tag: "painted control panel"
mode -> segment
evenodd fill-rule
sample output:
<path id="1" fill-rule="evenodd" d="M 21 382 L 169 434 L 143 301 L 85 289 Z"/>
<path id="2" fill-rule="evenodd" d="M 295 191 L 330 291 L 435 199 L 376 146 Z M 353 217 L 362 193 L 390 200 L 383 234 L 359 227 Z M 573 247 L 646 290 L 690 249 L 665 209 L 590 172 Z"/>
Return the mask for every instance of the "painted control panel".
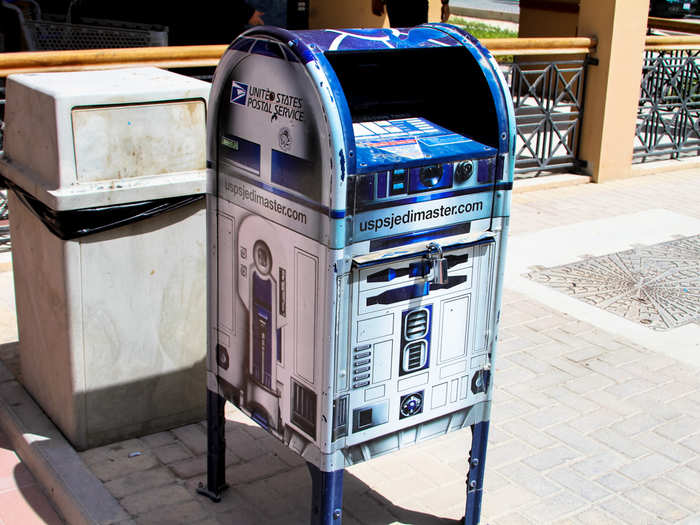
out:
<path id="1" fill-rule="evenodd" d="M 484 158 L 497 155 L 496 149 L 446 129 L 422 117 L 405 118 L 367 122 L 357 122 L 352 125 L 356 143 L 358 174 L 396 166 L 403 168 L 423 166 L 427 164 L 436 163 L 465 158 L 474 159 Z"/>

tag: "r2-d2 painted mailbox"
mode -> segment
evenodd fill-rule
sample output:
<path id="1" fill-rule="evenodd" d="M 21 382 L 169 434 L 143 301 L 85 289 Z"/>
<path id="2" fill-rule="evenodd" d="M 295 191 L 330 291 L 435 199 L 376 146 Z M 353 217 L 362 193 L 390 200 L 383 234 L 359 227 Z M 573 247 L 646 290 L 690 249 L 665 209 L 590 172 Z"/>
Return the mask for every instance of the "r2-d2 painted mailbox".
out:
<path id="1" fill-rule="evenodd" d="M 477 519 L 491 394 L 490 378 L 499 314 L 513 164 L 514 120 L 508 89 L 493 58 L 474 38 L 452 26 L 437 24 L 408 29 L 336 30 L 290 32 L 273 28 L 251 29 L 233 42 L 217 68 L 209 103 L 209 166 L 216 171 L 217 194 L 209 200 L 210 219 L 209 469 L 208 492 L 215 498 L 223 488 L 223 401 L 229 400 L 309 462 L 316 494 L 327 494 L 314 507 L 319 523 L 338 523 L 340 511 L 338 483 L 344 467 L 469 425 L 473 429 L 471 491 Z"/>

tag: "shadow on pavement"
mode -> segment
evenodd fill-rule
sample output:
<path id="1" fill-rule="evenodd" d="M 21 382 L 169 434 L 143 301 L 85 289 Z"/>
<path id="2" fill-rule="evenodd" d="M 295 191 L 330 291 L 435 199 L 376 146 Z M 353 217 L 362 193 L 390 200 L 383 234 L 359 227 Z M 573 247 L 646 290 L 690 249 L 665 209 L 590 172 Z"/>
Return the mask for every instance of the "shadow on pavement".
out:
<path id="1" fill-rule="evenodd" d="M 24 463 L 20 460 L 5 433 L 0 431 L 0 523 L 44 523 L 50 525 L 58 525 L 64 523 L 58 516 L 39 484 Z"/>
<path id="2" fill-rule="evenodd" d="M 311 479 L 304 460 L 253 423 L 247 424 L 227 418 L 226 425 L 227 465 L 226 476 L 229 487 L 223 494 L 221 503 L 213 503 L 204 496 L 197 495 L 197 500 L 212 513 L 219 523 L 254 524 L 308 524 L 310 519 Z M 417 497 L 421 492 L 415 488 L 426 482 L 416 474 L 396 480 L 395 492 L 401 492 L 401 487 L 408 487 L 406 497 L 398 499 L 397 505 L 346 469 L 344 474 L 343 525 L 383 525 L 398 524 L 427 525 L 444 524 L 459 525 L 461 521 L 437 516 L 431 513 L 404 507 L 399 503 L 411 500 L 411 496 Z M 237 444 L 243 445 L 250 436 L 269 452 L 265 455 L 252 458 L 248 461 L 236 457 Z M 206 482 L 206 474 L 184 481 L 189 490 L 195 491 L 199 482 Z M 256 471 L 256 466 L 268 472 Z M 372 466 L 372 461 L 362 465 Z M 425 506 L 417 502 L 416 506 Z"/>
<path id="3" fill-rule="evenodd" d="M 283 525 L 308 524 L 310 520 L 311 478 L 304 460 L 232 406 L 227 405 L 226 435 L 226 480 L 229 485 L 218 504 L 195 492 L 200 482 L 206 482 L 206 421 L 183 426 L 168 431 L 91 449 L 82 454 L 82 461 L 137 523 L 196 523 L 200 522 L 245 525 Z M 404 476 L 399 458 L 392 458 L 392 472 L 383 471 L 380 460 L 365 462 L 344 473 L 343 525 L 424 525 L 445 524 L 458 525 L 461 521 L 437 516 L 448 510 L 462 514 L 455 506 L 461 504 L 457 496 L 446 497 L 434 483 L 423 478 L 417 470 L 408 466 Z M 61 523 L 51 520 L 52 507 L 37 502 L 42 493 L 35 481 L 33 487 L 26 488 L 26 500 L 47 523 Z M 15 373 L 19 372 L 17 342 L 0 345 L 0 360 Z M 138 383 L 90 393 L 119 397 L 121 388 L 136 388 Z M 187 457 L 166 458 L 163 449 L 188 450 Z M 148 439 L 154 436 L 169 436 L 163 444 L 157 444 Z M 446 502 L 452 509 L 443 509 L 429 495 Z M 185 389 L 182 379 L 176 375 L 168 378 Z M 17 472 L 17 486 L 23 474 L 19 465 Z M 46 429 L 36 428 L 34 433 L 42 434 Z"/>

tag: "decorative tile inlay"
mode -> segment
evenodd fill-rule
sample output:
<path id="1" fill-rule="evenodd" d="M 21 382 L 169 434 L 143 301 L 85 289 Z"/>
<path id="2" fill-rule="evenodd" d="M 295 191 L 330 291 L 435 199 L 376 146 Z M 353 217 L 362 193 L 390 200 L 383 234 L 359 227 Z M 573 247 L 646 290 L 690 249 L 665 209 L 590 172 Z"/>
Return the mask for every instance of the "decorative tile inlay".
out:
<path id="1" fill-rule="evenodd" d="M 528 278 L 568 294 L 587 303 L 630 320 L 658 330 L 665 330 L 700 320 L 700 235 L 602 256 L 556 267 L 539 269 L 528 274 Z"/>

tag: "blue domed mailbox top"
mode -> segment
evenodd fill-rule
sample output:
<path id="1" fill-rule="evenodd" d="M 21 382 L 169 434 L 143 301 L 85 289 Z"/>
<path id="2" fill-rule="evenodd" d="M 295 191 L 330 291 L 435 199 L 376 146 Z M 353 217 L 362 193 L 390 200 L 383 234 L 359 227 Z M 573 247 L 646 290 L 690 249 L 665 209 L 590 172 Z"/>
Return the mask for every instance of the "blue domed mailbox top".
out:
<path id="1" fill-rule="evenodd" d="M 496 168 L 500 183 L 512 182 L 512 164 L 508 165 L 509 149 L 514 147 L 515 128 L 510 97 L 497 64 L 488 51 L 468 33 L 447 24 L 429 24 L 410 29 L 370 29 L 291 31 L 269 27 L 251 29 L 232 44 L 219 65 L 211 94 L 209 132 L 214 135 L 222 120 L 248 119 L 250 111 L 240 111 L 241 103 L 222 112 L 222 101 L 228 105 L 245 100 L 247 107 L 269 115 L 272 121 L 255 124 L 262 134 L 273 135 L 275 124 L 287 120 L 291 121 L 290 134 L 301 128 L 299 118 L 306 116 L 304 135 L 318 135 L 315 156 L 324 157 L 325 166 L 315 166 L 315 176 L 308 175 L 289 184 L 299 186 L 313 185 L 324 195 L 317 199 L 313 191 L 306 191 L 322 213 L 334 219 L 344 219 L 348 214 L 347 192 L 348 176 L 422 165 L 466 158 L 493 158 L 504 165 Z M 329 231 L 324 241 L 335 247 L 345 245 L 344 231 Z M 400 120 L 399 125 L 390 127 L 393 133 L 377 133 L 375 122 L 394 122 Z M 218 142 L 209 140 L 209 157 L 212 167 L 218 160 Z M 260 79 L 258 83 L 240 81 L 238 87 L 232 87 L 233 76 Z M 297 87 L 296 95 L 287 96 L 281 85 Z M 229 96 L 234 88 L 241 94 L 236 101 Z M 295 103 L 304 105 L 306 112 L 294 107 Z M 257 75 L 248 73 L 246 68 L 259 70 Z M 308 149 L 298 156 L 312 155 Z M 264 100 L 271 94 L 276 98 L 272 101 Z M 315 122 L 312 118 L 318 113 L 322 116 Z M 406 117 L 420 118 L 411 122 Z"/>

